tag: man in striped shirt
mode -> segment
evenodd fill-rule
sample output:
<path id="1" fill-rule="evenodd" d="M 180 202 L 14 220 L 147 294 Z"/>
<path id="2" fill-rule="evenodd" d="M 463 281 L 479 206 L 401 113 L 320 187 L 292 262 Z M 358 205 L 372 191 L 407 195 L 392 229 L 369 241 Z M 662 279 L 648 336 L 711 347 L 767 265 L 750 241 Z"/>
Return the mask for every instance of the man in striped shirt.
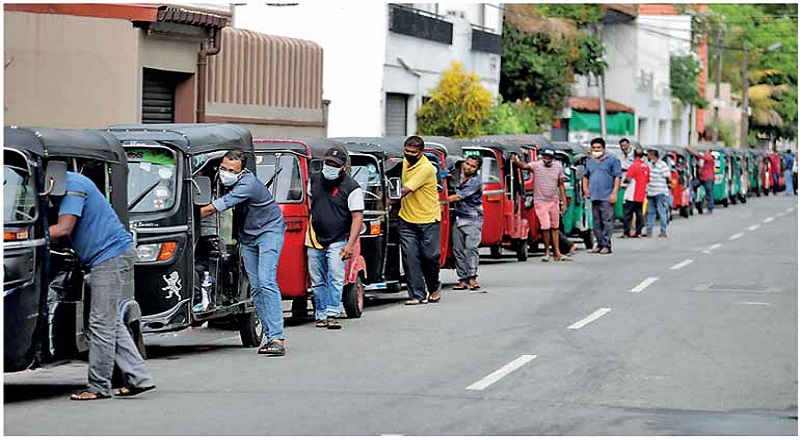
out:
<path id="1" fill-rule="evenodd" d="M 659 237 L 666 238 L 666 233 L 668 218 L 667 198 L 669 193 L 669 187 L 670 169 L 668 164 L 664 161 L 660 159 L 658 151 L 654 150 L 648 150 L 648 158 L 650 162 L 650 179 L 647 188 L 647 194 L 648 204 L 647 213 L 646 232 L 643 236 L 647 237 L 652 236 L 656 213 L 657 210 L 660 219 L 660 232 Z"/>

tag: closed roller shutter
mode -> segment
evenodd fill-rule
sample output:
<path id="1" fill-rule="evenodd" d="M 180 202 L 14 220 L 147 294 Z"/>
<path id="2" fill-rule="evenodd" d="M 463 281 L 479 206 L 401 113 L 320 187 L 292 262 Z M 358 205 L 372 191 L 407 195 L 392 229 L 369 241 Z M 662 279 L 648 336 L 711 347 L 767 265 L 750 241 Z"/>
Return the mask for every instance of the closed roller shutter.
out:
<path id="1" fill-rule="evenodd" d="M 407 133 L 407 105 L 408 95 L 389 93 L 386 96 L 386 109 L 385 118 L 386 136 L 405 136 Z"/>
<path id="2" fill-rule="evenodd" d="M 175 81 L 173 72 L 160 71 L 153 69 L 144 69 L 143 76 L 142 99 L 142 123 L 174 123 L 175 96 Z"/>

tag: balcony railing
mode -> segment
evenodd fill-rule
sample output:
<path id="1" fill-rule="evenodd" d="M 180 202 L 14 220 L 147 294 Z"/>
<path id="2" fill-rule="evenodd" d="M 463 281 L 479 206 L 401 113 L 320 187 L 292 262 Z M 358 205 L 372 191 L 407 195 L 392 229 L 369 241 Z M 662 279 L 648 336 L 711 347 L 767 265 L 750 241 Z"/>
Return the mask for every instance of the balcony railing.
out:
<path id="1" fill-rule="evenodd" d="M 472 33 L 472 50 L 496 54 L 502 54 L 502 38 L 501 36 L 473 26 Z"/>
<path id="2" fill-rule="evenodd" d="M 438 15 L 404 6 L 396 4 L 389 4 L 390 9 L 389 30 L 396 33 L 446 44 L 451 45 L 453 36 L 453 24 L 442 19 Z"/>

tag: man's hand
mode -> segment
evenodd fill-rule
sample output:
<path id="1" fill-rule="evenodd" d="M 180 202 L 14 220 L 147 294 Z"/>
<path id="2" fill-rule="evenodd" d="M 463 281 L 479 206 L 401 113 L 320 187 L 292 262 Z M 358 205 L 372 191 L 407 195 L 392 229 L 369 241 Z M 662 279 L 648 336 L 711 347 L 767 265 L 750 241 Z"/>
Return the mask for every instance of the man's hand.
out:
<path id="1" fill-rule="evenodd" d="M 617 194 L 618 193 L 614 192 L 609 199 L 609 203 L 612 205 L 615 205 L 617 201 Z"/>
<path id="2" fill-rule="evenodd" d="M 340 251 L 340 257 L 343 261 L 344 260 L 350 259 L 353 255 L 353 246 L 346 244 Z"/>
<path id="3" fill-rule="evenodd" d="M 448 202 L 452 203 L 460 201 L 460 196 L 459 196 L 456 194 L 448 196 Z"/>
<path id="4" fill-rule="evenodd" d="M 562 203 L 560 207 L 560 212 L 562 216 L 566 213 L 567 209 L 567 205 L 566 203 Z"/>

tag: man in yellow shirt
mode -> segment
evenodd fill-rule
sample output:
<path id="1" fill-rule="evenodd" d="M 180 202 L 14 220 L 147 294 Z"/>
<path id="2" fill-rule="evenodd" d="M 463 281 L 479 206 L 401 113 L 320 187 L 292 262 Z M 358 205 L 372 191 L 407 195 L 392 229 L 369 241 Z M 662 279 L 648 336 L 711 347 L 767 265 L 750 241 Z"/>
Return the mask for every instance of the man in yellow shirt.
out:
<path id="1" fill-rule="evenodd" d="M 440 226 L 441 214 L 437 186 L 437 169 L 424 155 L 424 141 L 418 136 L 410 136 L 404 143 L 404 157 L 402 175 L 402 190 L 401 207 L 399 213 L 399 233 L 403 259 L 409 294 L 407 305 L 423 304 L 429 302 L 438 302 L 441 298 L 441 284 L 439 280 L 440 236 Z"/>

